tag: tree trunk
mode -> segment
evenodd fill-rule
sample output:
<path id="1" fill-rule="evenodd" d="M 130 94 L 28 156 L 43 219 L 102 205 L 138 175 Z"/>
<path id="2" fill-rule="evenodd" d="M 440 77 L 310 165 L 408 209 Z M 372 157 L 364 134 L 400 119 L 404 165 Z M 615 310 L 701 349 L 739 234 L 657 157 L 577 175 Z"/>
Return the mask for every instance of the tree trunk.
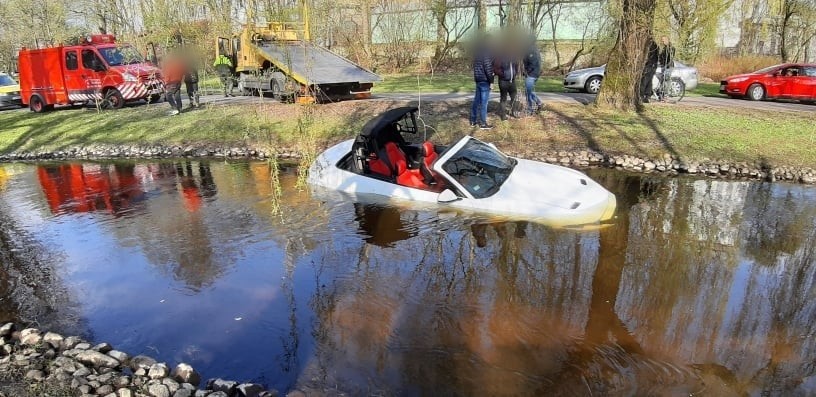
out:
<path id="1" fill-rule="evenodd" d="M 618 37 L 607 64 L 602 88 L 596 99 L 596 104 L 601 107 L 623 110 L 637 110 L 641 108 L 642 100 L 640 93 L 640 81 L 646 62 L 649 42 L 653 40 L 653 23 L 656 0 L 622 0 Z"/>
<path id="2" fill-rule="evenodd" d="M 521 24 L 521 11 L 522 13 L 521 4 L 521 0 L 509 0 L 508 25 L 510 27 L 519 27 Z"/>
<path id="3" fill-rule="evenodd" d="M 485 0 L 477 0 L 476 5 L 477 12 L 478 18 L 478 31 L 482 33 L 486 32 L 487 28 L 487 9 L 485 4 Z"/>

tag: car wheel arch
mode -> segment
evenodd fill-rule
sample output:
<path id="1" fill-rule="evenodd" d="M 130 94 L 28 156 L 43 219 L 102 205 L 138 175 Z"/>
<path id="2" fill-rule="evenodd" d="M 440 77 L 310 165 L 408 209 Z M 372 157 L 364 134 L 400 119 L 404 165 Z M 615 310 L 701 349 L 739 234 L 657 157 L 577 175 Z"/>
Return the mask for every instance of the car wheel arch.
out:
<path id="1" fill-rule="evenodd" d="M 753 81 L 748 84 L 745 93 L 745 97 L 752 100 L 763 100 L 772 98 L 768 94 L 767 87 L 762 82 L 758 81 Z M 754 98 L 751 91 L 755 89 L 756 87 L 760 87 L 763 92 L 762 98 Z"/>
<path id="2" fill-rule="evenodd" d="M 595 74 L 586 78 L 586 79 L 584 83 L 584 90 L 589 93 L 593 93 L 591 89 L 589 88 L 591 80 L 596 79 L 601 84 L 604 79 L 604 75 L 600 74 Z M 600 86 L 599 89 L 600 91 Z"/>

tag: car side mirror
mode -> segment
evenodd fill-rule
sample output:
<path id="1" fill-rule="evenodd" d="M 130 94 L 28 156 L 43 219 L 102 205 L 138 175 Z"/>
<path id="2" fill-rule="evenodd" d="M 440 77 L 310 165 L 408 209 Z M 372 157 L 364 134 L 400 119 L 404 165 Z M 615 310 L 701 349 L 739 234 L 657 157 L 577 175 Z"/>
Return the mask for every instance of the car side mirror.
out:
<path id="1" fill-rule="evenodd" d="M 102 72 L 106 70 L 105 66 L 102 64 L 98 62 L 94 62 L 93 66 L 92 64 L 92 69 L 97 72 Z"/>
<path id="2" fill-rule="evenodd" d="M 449 203 L 454 202 L 460 200 L 460 196 L 459 198 L 453 191 L 449 189 L 446 189 L 440 193 L 437 200 L 440 203 Z"/>

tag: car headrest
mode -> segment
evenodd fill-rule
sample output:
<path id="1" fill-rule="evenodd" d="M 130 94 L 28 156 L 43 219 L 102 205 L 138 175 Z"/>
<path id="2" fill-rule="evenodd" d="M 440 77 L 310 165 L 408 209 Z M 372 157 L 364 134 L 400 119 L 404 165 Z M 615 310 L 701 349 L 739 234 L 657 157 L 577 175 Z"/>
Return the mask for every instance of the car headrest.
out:
<path id="1" fill-rule="evenodd" d="M 435 153 L 435 150 L 433 144 L 429 141 L 427 141 L 422 144 L 422 156 L 426 157 L 431 155 Z"/>

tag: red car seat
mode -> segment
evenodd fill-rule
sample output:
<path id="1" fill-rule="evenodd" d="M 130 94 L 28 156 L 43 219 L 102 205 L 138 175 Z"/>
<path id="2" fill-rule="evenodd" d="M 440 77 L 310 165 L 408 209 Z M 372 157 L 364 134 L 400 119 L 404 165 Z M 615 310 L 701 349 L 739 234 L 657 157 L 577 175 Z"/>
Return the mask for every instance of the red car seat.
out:
<path id="1" fill-rule="evenodd" d="M 419 170 L 415 169 L 408 169 L 406 156 L 400 148 L 393 142 L 388 142 L 385 147 L 389 162 L 392 164 L 396 179 L 397 184 L 409 187 L 428 190 L 428 185 L 424 183 L 423 179 Z"/>
<path id="2" fill-rule="evenodd" d="M 426 185 L 430 185 L 432 190 L 436 190 L 441 191 L 444 187 L 444 181 L 432 168 L 433 164 L 439 156 L 435 151 L 434 145 L 429 140 L 423 143 L 421 150 L 421 154 L 422 158 L 420 164 L 420 172 Z"/>

